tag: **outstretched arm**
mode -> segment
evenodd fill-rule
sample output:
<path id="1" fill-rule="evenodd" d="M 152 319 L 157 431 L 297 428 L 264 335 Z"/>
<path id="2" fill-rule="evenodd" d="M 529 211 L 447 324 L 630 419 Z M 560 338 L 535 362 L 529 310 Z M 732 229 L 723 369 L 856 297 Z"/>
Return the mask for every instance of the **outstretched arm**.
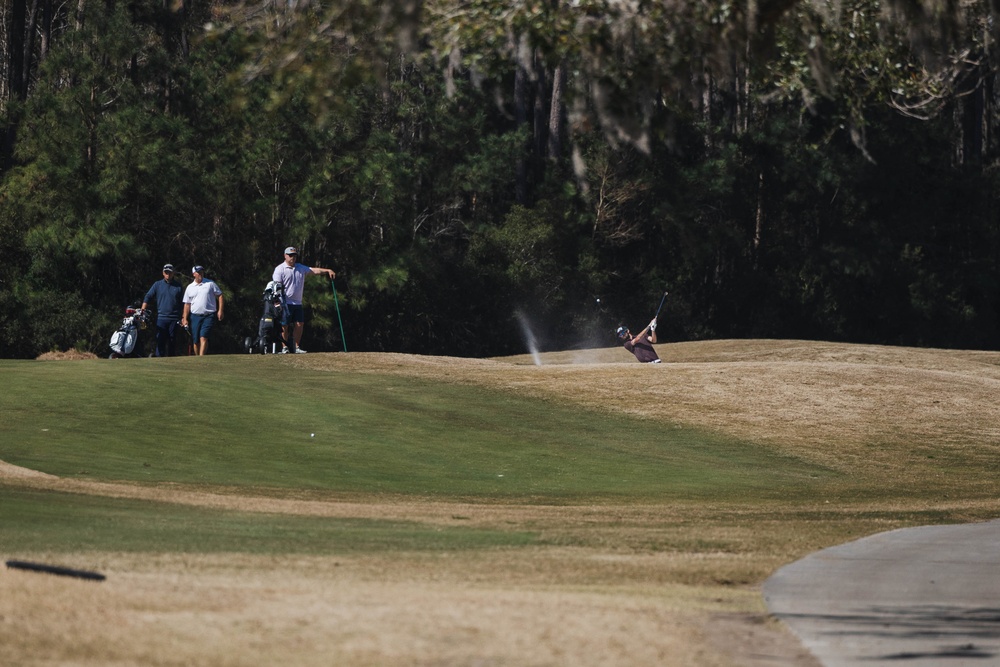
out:
<path id="1" fill-rule="evenodd" d="M 319 267 L 311 267 L 311 271 L 313 275 L 327 275 L 331 280 L 334 279 L 336 275 L 334 271 L 330 269 Z"/>

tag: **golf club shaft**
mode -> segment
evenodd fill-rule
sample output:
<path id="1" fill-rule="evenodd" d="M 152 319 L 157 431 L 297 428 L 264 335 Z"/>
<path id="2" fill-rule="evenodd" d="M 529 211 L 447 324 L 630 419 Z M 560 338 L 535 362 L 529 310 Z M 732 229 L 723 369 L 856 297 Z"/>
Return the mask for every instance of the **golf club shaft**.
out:
<path id="1" fill-rule="evenodd" d="M 656 314 L 653 318 L 658 317 L 660 311 L 667 295 L 669 293 L 665 291 L 662 298 L 660 303 L 657 309 Z"/>
<path id="2" fill-rule="evenodd" d="M 346 337 L 345 339 L 342 321 L 339 309 L 339 302 L 337 297 L 337 293 L 335 287 L 334 281 L 331 279 L 331 288 L 333 292 L 338 320 L 340 328 L 341 336 L 345 352 L 347 352 Z"/>

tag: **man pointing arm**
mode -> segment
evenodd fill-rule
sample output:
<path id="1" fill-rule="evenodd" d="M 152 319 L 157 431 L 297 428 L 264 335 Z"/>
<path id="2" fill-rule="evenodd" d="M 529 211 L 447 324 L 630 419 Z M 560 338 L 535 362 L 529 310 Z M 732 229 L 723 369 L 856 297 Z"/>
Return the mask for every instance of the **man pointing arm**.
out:
<path id="1" fill-rule="evenodd" d="M 281 353 L 306 353 L 299 345 L 304 328 L 304 311 L 302 303 L 305 279 L 310 275 L 324 275 L 333 280 L 336 275 L 333 270 L 320 267 L 311 267 L 298 263 L 298 253 L 295 247 L 290 246 L 285 248 L 284 255 L 284 262 L 278 265 L 273 271 L 272 280 L 282 283 L 287 309 L 287 316 L 283 327 L 285 344 Z M 294 341 L 291 350 L 287 344 L 287 341 Z"/>

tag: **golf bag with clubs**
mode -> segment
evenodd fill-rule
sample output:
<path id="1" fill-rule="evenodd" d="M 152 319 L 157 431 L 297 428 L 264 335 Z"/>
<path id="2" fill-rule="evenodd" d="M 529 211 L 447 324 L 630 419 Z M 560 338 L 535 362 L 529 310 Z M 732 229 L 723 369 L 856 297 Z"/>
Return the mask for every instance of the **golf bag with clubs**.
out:
<path id="1" fill-rule="evenodd" d="M 132 356 L 141 356 L 141 347 L 137 346 L 140 331 L 148 328 L 152 319 L 151 312 L 142 310 L 139 304 L 135 303 L 127 308 L 121 326 L 113 334 L 109 345 L 111 352 L 108 359 L 114 359 Z"/>
<path id="2" fill-rule="evenodd" d="M 244 348 L 247 353 L 254 354 L 264 354 L 280 352 L 284 339 L 282 326 L 286 320 L 287 313 L 284 300 L 283 287 L 280 282 L 272 281 L 267 284 L 262 294 L 263 310 L 259 323 L 256 337 L 249 336 L 244 339 Z"/>

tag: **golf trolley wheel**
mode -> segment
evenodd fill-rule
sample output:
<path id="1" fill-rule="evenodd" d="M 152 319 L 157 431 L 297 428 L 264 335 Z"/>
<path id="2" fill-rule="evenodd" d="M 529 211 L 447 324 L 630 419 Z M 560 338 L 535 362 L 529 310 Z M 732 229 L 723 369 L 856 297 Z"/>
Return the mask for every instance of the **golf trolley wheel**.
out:
<path id="1" fill-rule="evenodd" d="M 253 341 L 251 337 L 247 335 L 243 342 L 244 351 L 249 354 L 253 354 L 255 351 Z"/>

